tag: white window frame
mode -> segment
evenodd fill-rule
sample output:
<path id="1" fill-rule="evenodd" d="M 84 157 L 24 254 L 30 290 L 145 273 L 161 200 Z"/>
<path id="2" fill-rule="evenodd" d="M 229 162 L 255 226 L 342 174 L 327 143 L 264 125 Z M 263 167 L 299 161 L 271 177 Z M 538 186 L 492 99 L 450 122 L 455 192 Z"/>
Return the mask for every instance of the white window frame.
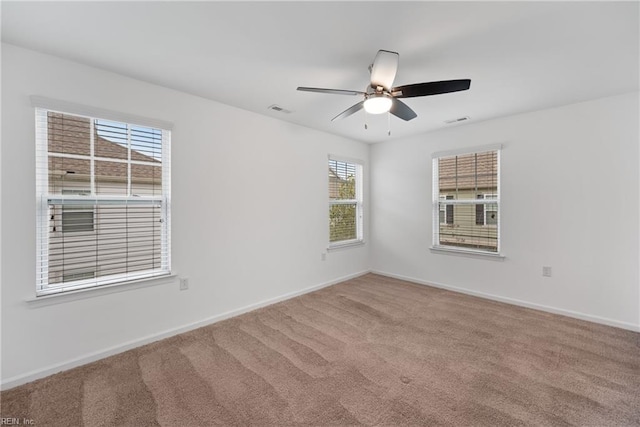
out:
<path id="1" fill-rule="evenodd" d="M 430 249 L 435 252 L 469 255 L 476 255 L 487 257 L 504 258 L 501 245 L 501 172 L 501 152 L 503 148 L 502 144 L 489 145 L 436 152 L 432 153 L 432 245 Z M 497 212 L 498 216 L 496 225 L 489 225 L 496 228 L 497 238 L 497 248 L 496 252 L 479 249 L 463 248 L 450 245 L 444 245 L 440 244 L 440 227 L 439 214 L 442 204 L 449 205 L 477 205 L 478 200 L 474 199 L 450 200 L 446 200 L 443 202 L 439 196 L 439 167 L 438 160 L 444 157 L 448 157 L 478 153 L 483 153 L 495 150 L 497 154 L 497 186 L 496 199 L 491 201 L 497 205 Z M 485 205 L 485 225 L 486 223 L 486 203 Z"/>
<path id="2" fill-rule="evenodd" d="M 31 104 L 35 108 L 36 124 L 36 283 L 35 297 L 46 297 L 99 288 L 138 283 L 145 280 L 171 275 L 171 130 L 173 126 L 171 123 L 53 99 L 36 96 L 31 96 Z M 150 127 L 162 130 L 162 194 L 158 196 L 141 196 L 95 195 L 92 176 L 92 195 L 80 194 L 49 194 L 48 175 L 48 159 L 47 112 L 53 112 L 89 118 L 120 122 L 143 127 Z M 101 278 L 85 279 L 52 285 L 48 284 L 48 267 L 50 204 L 78 205 L 82 206 L 93 205 L 94 209 L 102 205 L 119 204 L 124 203 L 131 205 L 145 205 L 160 204 L 162 211 L 161 244 L 166 254 L 161 263 L 161 268 L 138 273 L 116 274 Z M 53 157 L 74 157 L 74 155 L 57 154 Z M 103 160 L 91 153 L 91 159 Z M 91 126 L 93 139 L 93 119 Z M 136 162 L 128 159 L 128 163 Z M 115 161 L 110 158 L 104 160 Z"/>
<path id="3" fill-rule="evenodd" d="M 348 204 L 354 204 L 356 208 L 356 238 L 345 240 L 329 242 L 327 246 L 328 250 L 364 244 L 364 228 L 363 185 L 364 165 L 362 161 L 355 159 L 338 156 L 329 155 L 328 161 L 334 161 L 347 163 L 355 166 L 355 199 L 332 200 L 329 196 L 329 207 L 328 212 L 330 212 L 331 207 L 335 205 Z M 327 180 L 327 188 L 329 189 L 330 184 Z M 328 237 L 331 235 L 329 229 Z"/>

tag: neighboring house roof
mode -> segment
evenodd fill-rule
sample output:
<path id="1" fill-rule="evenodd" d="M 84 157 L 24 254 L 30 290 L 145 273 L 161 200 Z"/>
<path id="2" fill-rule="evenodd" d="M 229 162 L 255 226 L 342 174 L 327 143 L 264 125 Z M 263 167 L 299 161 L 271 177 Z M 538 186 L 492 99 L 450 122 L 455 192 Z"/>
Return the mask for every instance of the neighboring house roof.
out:
<path id="1" fill-rule="evenodd" d="M 48 152 L 90 156 L 90 119 L 58 113 L 48 112 Z M 76 176 L 71 179 L 81 180 L 90 175 L 90 160 L 84 159 L 49 157 L 49 170 L 52 175 L 66 175 L 70 173 Z M 161 179 L 161 161 L 132 149 L 131 160 L 142 161 L 157 164 L 157 166 L 131 164 L 131 170 L 132 182 L 154 182 Z M 94 173 L 97 180 L 116 182 L 127 180 L 127 164 L 124 163 L 96 160 Z M 122 145 L 102 137 L 95 132 L 94 139 L 94 155 L 98 157 L 127 160 L 128 156 L 128 149 Z"/>

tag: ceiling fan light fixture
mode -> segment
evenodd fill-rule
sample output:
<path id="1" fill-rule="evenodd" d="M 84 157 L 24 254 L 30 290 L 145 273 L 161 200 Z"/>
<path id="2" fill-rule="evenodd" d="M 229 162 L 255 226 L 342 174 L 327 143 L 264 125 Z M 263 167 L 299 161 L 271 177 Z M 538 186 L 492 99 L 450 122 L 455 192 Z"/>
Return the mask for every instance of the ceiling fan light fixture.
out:
<path id="1" fill-rule="evenodd" d="M 367 113 L 372 114 L 380 114 L 388 112 L 391 108 L 392 104 L 392 99 L 385 95 L 375 95 L 367 98 L 364 103 L 364 108 Z"/>
<path id="2" fill-rule="evenodd" d="M 393 86 L 397 71 L 399 54 L 391 51 L 379 50 L 372 64 L 369 68 L 370 74 L 370 83 L 364 91 L 307 87 L 297 87 L 298 91 L 346 95 L 363 95 L 364 99 L 348 108 L 330 120 L 344 119 L 363 109 L 370 114 L 378 114 L 388 113 L 408 122 L 417 117 L 416 113 L 399 98 L 410 98 L 428 96 L 468 90 L 471 84 L 471 79 L 463 79 L 417 83 L 399 86 Z"/>

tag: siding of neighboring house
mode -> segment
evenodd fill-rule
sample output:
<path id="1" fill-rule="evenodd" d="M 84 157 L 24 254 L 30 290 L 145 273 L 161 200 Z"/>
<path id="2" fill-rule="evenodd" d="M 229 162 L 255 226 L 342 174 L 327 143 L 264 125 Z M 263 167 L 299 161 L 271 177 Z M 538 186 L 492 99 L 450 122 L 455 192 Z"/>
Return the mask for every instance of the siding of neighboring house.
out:
<path id="1" fill-rule="evenodd" d="M 69 206 L 49 205 L 49 283 L 53 284 L 86 278 L 148 270 L 158 268 L 161 263 L 161 211 L 159 206 L 128 206 L 124 204 L 97 205 L 88 201 L 87 205 Z M 48 117 L 48 153 L 91 156 L 91 119 L 49 112 Z M 53 195 L 91 195 L 91 162 L 87 159 L 49 156 L 48 161 L 49 193 Z M 162 171 L 160 161 L 131 149 L 131 159 L 151 163 L 155 165 L 131 164 L 131 193 L 137 195 L 160 195 L 162 190 Z M 97 195 L 127 196 L 128 191 L 128 164 L 105 160 L 94 160 L 95 191 Z M 129 155 L 126 147 L 102 137 L 94 130 L 94 156 L 111 159 L 127 160 Z"/>

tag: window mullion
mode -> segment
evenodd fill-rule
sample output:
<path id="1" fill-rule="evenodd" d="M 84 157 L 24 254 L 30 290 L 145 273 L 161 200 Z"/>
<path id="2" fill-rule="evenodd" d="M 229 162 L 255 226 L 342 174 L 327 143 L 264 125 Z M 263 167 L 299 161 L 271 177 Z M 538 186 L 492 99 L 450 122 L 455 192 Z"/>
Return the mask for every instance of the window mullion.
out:
<path id="1" fill-rule="evenodd" d="M 120 159 L 107 157 L 97 156 L 93 156 L 96 161 L 104 161 L 116 163 L 128 163 L 140 165 L 146 165 L 158 167 L 162 167 L 157 163 L 147 161 L 133 160 Z M 51 157 L 66 158 L 73 159 L 88 160 L 92 157 L 90 156 L 78 154 L 54 153 L 49 153 L 48 156 Z"/>
<path id="2" fill-rule="evenodd" d="M 90 123 L 90 182 L 90 194 L 94 196 L 97 194 L 95 184 L 95 120 L 91 118 Z"/>
<path id="3" fill-rule="evenodd" d="M 453 206 L 460 205 L 469 205 L 497 203 L 497 201 L 495 200 L 472 199 L 459 199 L 461 200 L 453 199 L 447 199 L 445 200 L 441 200 L 440 203 L 447 205 L 455 205 Z"/>
<path id="4" fill-rule="evenodd" d="M 131 186 L 131 167 L 132 169 L 131 162 L 131 125 L 127 125 L 127 195 L 131 196 L 132 195 Z"/>
<path id="5" fill-rule="evenodd" d="M 357 199 L 334 199 L 330 200 L 330 205 L 346 205 L 357 204 L 362 203 Z"/>

